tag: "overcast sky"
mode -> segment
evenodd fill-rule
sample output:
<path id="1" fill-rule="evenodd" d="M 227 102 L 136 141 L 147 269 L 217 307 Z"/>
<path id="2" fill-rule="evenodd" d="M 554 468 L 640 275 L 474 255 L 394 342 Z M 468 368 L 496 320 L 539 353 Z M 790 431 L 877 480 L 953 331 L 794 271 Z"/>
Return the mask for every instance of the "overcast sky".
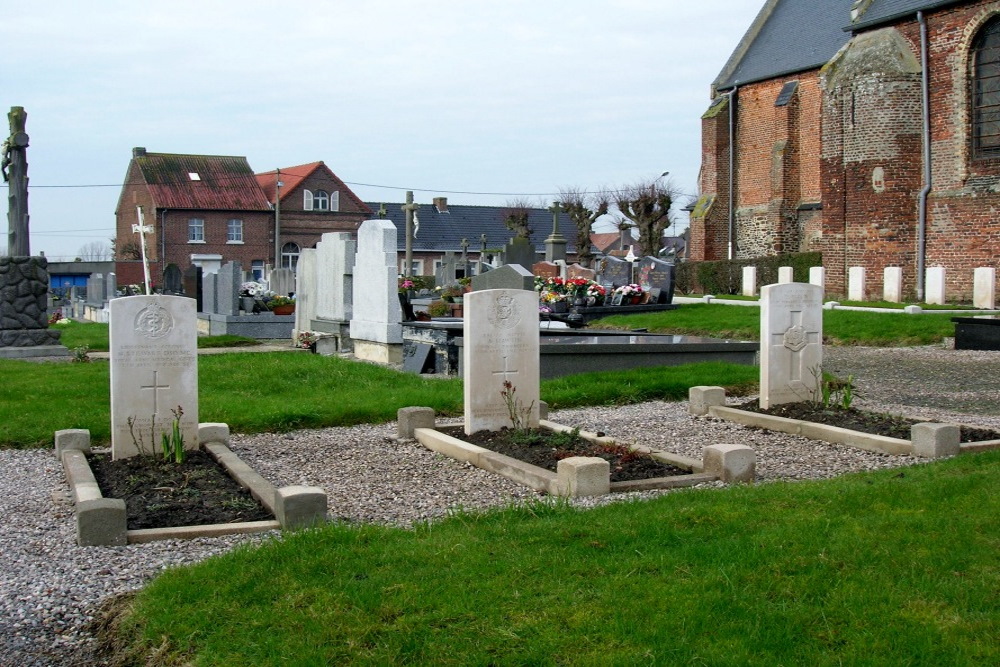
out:
<path id="1" fill-rule="evenodd" d="M 114 212 L 133 146 L 145 146 L 150 152 L 242 155 L 257 172 L 322 160 L 365 201 L 401 202 L 409 188 L 421 204 L 441 195 L 458 204 L 502 205 L 517 196 L 548 203 L 561 188 L 601 189 L 654 178 L 666 171 L 679 192 L 696 194 L 700 154 L 700 116 L 709 104 L 709 86 L 763 4 L 763 0 L 607 0 L 478 2 L 474 0 L 275 2 L 216 0 L 4 2 L 0 31 L 0 112 L 21 105 L 28 112 L 31 251 L 70 260 L 83 245 L 114 236 Z"/>

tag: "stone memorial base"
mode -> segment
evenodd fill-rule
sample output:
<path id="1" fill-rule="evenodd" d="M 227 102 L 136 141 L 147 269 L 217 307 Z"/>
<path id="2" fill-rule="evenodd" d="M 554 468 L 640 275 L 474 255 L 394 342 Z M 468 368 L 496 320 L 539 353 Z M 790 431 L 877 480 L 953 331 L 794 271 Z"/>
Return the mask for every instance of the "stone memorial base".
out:
<path id="1" fill-rule="evenodd" d="M 229 316 L 227 315 L 198 313 L 198 333 L 208 335 L 233 335 L 266 340 L 291 339 L 295 321 L 295 315 L 276 315 L 271 312 Z"/>
<path id="2" fill-rule="evenodd" d="M 353 352 L 353 340 L 350 336 L 350 322 L 344 320 L 312 319 L 309 323 L 309 330 L 328 335 L 335 343 L 335 352 Z"/>
<path id="3" fill-rule="evenodd" d="M 46 357 L 64 357 L 69 355 L 69 349 L 63 345 L 37 345 L 39 346 L 15 347 L 0 347 L 0 358 L 13 359 L 41 358 Z"/>
<path id="4" fill-rule="evenodd" d="M 354 356 L 360 360 L 384 364 L 399 365 L 403 362 L 403 343 L 384 343 L 365 340 L 353 339 Z"/>
<path id="5" fill-rule="evenodd" d="M 1000 318 L 993 316 L 986 316 L 982 317 L 955 317 L 951 319 L 955 324 L 955 341 L 954 348 L 958 350 L 1000 350 Z"/>

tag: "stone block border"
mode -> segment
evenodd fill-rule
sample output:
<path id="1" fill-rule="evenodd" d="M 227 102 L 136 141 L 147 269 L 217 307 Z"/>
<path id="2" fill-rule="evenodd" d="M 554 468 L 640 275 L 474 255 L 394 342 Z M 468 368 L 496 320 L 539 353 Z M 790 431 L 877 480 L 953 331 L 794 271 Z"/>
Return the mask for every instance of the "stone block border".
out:
<path id="1" fill-rule="evenodd" d="M 610 493 L 688 487 L 707 482 L 721 480 L 728 483 L 753 481 L 755 455 L 751 448 L 741 445 L 713 445 L 705 448 L 704 460 L 699 460 L 641 446 L 631 446 L 631 450 L 650 455 L 655 460 L 688 470 L 690 474 L 620 482 L 610 482 L 610 467 L 606 461 L 598 457 L 573 457 L 560 462 L 556 473 L 480 447 L 436 430 L 433 408 L 411 407 L 399 410 L 397 423 L 399 439 L 414 439 L 431 450 L 500 475 L 514 482 L 551 495 L 571 497 L 595 496 Z M 581 430 L 579 436 L 597 444 L 613 444 L 617 440 Z M 538 426 L 557 432 L 571 432 L 573 428 L 541 418 Z M 542 414 L 546 414 L 548 408 L 542 403 Z"/>
<path id="2" fill-rule="evenodd" d="M 201 423 L 199 427 L 199 443 L 241 486 L 245 488 L 275 516 L 278 520 L 130 530 L 126 526 L 125 501 L 103 497 L 86 458 L 91 452 L 89 431 L 82 429 L 69 429 L 55 432 L 55 453 L 63 465 L 75 509 L 78 544 L 82 546 L 120 546 L 130 543 L 141 543 L 171 539 L 185 539 L 260 532 L 278 529 L 289 530 L 321 524 L 326 521 L 327 496 L 324 490 L 317 487 L 291 486 L 278 489 L 253 470 L 229 449 L 229 425 L 218 423 Z"/>
<path id="3" fill-rule="evenodd" d="M 746 411 L 725 406 L 725 391 L 719 387 L 692 387 L 689 391 L 689 413 L 698 416 L 707 416 L 748 426 L 766 429 L 833 443 L 846 445 L 869 451 L 894 455 L 910 455 L 925 458 L 941 458 L 963 453 L 1000 449 L 1000 439 L 959 444 L 959 425 L 929 422 L 912 425 L 910 440 L 880 436 L 833 426 Z"/>

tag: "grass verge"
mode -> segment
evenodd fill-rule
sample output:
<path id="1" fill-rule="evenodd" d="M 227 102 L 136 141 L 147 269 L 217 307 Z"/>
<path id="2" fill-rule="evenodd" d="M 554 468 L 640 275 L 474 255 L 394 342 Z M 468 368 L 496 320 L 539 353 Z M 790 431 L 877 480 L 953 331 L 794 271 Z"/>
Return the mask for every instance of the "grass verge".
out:
<path id="1" fill-rule="evenodd" d="M 954 325 L 949 314 L 931 314 L 911 315 L 838 310 L 823 310 L 824 342 L 830 344 L 888 346 L 926 345 L 940 343 L 943 339 L 954 335 Z M 651 332 L 709 336 L 743 340 L 759 340 L 760 314 L 758 309 L 709 304 L 687 304 L 675 310 L 631 315 L 618 315 L 601 319 L 588 324 L 592 328 L 635 329 L 644 328 Z"/>
<path id="2" fill-rule="evenodd" d="M 540 504 L 482 514 L 463 514 L 410 531 L 385 527 L 332 525 L 166 572 L 135 597 L 116 621 L 115 645 L 138 664 L 252 665 L 305 664 L 619 664 L 808 665 L 995 664 L 1000 660 L 1000 610 L 992 593 L 1000 589 L 1000 540 L 994 522 L 1000 507 L 1000 453 L 992 452 L 898 470 L 861 474 L 823 482 L 783 483 L 672 493 L 649 502 L 621 503 L 589 511 Z"/>
<path id="3" fill-rule="evenodd" d="M 91 351 L 109 351 L 109 324 L 86 322 L 79 322 L 70 320 L 63 324 L 56 325 L 54 328 L 62 332 L 60 342 L 71 350 L 80 347 L 86 347 Z M 260 345 L 260 342 L 252 338 L 230 335 L 218 335 L 216 336 L 198 336 L 197 343 L 198 348 L 247 347 Z"/>
<path id="4" fill-rule="evenodd" d="M 228 423 L 234 432 L 281 432 L 296 429 L 394 421 L 398 408 L 417 405 L 431 407 L 444 416 L 462 414 L 462 380 L 423 378 L 372 364 L 302 353 L 234 353 L 199 357 L 199 421 Z M 0 448 L 51 447 L 54 430 L 73 428 L 89 428 L 95 444 L 110 440 L 109 367 L 108 362 L 43 364 L 13 360 L 0 360 Z M 685 400 L 689 386 L 708 384 L 727 386 L 732 393 L 746 393 L 756 385 L 758 370 L 754 367 L 715 363 L 588 374 L 541 382 L 541 397 L 554 408 L 604 404 L 623 404 L 646 400 Z"/>

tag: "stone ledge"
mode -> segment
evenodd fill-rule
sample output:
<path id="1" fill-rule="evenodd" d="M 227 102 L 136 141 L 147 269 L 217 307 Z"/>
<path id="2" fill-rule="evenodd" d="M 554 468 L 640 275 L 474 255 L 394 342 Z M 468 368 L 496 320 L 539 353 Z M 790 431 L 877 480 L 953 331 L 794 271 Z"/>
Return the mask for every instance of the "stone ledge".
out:
<path id="1" fill-rule="evenodd" d="M 269 531 L 284 528 L 278 520 L 147 529 L 126 530 L 123 500 L 103 497 L 83 450 L 74 448 L 64 448 L 60 457 L 66 475 L 77 523 L 77 541 L 82 546 L 111 546 L 171 539 L 188 539 Z M 215 442 L 203 444 L 203 448 L 242 486 L 276 516 L 275 499 L 277 492 L 274 486 L 253 470 L 224 445 Z M 224 424 L 202 424 L 220 433 Z M 71 430 L 76 439 L 83 439 L 83 431 Z M 85 437 L 89 442 L 89 431 Z M 293 490 L 297 487 L 284 487 Z"/>
<path id="2" fill-rule="evenodd" d="M 514 482 L 551 495 L 572 495 L 572 488 L 566 489 L 557 474 L 550 471 L 469 443 L 431 428 L 415 428 L 412 435 L 419 443 L 431 450 L 502 476 Z M 673 454 L 642 447 L 631 447 L 637 451 L 649 454 L 662 462 L 695 471 L 691 474 L 622 482 L 609 482 L 608 487 L 611 492 L 681 488 L 718 480 L 717 475 L 703 473 L 703 462 Z M 546 420 L 539 420 L 540 427 L 559 432 L 571 432 L 573 428 Z M 580 436 L 597 443 L 616 443 L 614 439 L 581 430 Z"/>

